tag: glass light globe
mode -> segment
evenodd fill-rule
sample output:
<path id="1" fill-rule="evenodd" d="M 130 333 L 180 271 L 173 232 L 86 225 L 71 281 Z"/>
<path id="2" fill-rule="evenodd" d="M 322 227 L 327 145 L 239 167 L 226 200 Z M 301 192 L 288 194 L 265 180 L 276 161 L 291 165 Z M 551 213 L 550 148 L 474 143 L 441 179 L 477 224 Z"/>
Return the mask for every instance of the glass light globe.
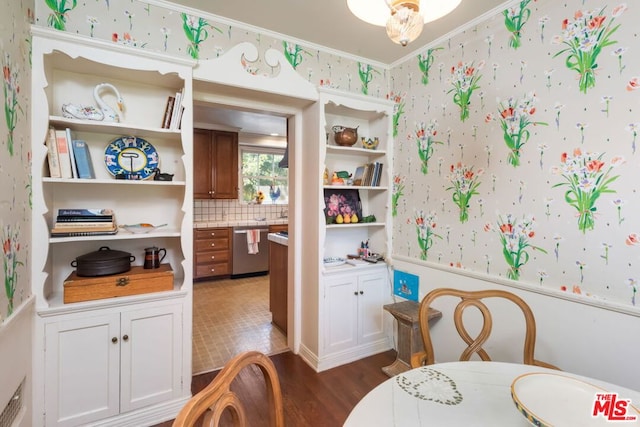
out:
<path id="1" fill-rule="evenodd" d="M 412 9 L 407 7 L 399 7 L 389 18 L 386 25 L 387 34 L 392 41 L 403 46 L 405 46 L 417 38 L 421 34 L 424 23 L 423 16 L 419 13 Z"/>

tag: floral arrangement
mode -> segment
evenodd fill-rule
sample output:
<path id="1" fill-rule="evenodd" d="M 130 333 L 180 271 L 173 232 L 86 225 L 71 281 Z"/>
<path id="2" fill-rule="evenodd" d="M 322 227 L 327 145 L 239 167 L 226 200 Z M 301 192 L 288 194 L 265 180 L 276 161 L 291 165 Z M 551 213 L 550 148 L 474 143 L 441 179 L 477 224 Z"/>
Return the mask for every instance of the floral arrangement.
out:
<path id="1" fill-rule="evenodd" d="M 434 151 L 433 144 L 442 144 L 442 142 L 436 141 L 434 139 L 437 134 L 437 120 L 433 120 L 427 125 L 423 122 L 418 123 L 415 131 L 419 157 L 421 161 L 421 171 L 424 175 L 428 173 L 428 162 Z"/>
<path id="2" fill-rule="evenodd" d="M 18 253 L 20 249 L 19 236 L 19 228 L 6 225 L 3 228 L 2 244 L 3 256 L 3 261 L 5 288 L 5 293 L 8 300 L 7 317 L 13 313 L 14 305 L 14 297 L 16 286 L 18 280 L 17 267 L 24 264 L 18 260 Z"/>
<path id="3" fill-rule="evenodd" d="M 479 88 L 478 82 L 482 77 L 478 72 L 484 67 L 484 61 L 481 61 L 475 68 L 473 62 L 467 63 L 459 62 L 458 65 L 451 68 L 451 77 L 450 82 L 453 87 L 447 93 L 454 92 L 453 99 L 454 103 L 460 107 L 460 117 L 461 121 L 465 121 L 469 116 L 469 109 L 470 99 L 473 91 Z"/>
<path id="4" fill-rule="evenodd" d="M 503 133 L 503 138 L 509 150 L 508 159 L 509 164 L 515 167 L 520 166 L 520 161 L 521 149 L 528 141 L 530 137 L 530 132 L 527 128 L 531 125 L 547 125 L 547 123 L 533 121 L 532 118 L 536 111 L 535 104 L 536 98 L 534 93 L 529 93 L 522 99 L 509 98 L 506 102 L 500 102 L 498 110 L 500 115 L 499 119 Z"/>
<path id="5" fill-rule="evenodd" d="M 394 94 L 394 92 L 390 92 L 386 97 L 388 99 L 394 101 L 393 118 L 393 135 L 395 138 L 398 134 L 398 127 L 400 118 L 404 113 L 404 109 L 405 103 L 404 96 L 406 96 L 406 93 L 402 95 L 398 94 Z"/>
<path id="6" fill-rule="evenodd" d="M 530 248 L 544 253 L 548 253 L 544 249 L 530 244 L 529 239 L 533 238 L 535 234 L 533 229 L 535 222 L 533 217 L 524 217 L 519 222 L 513 215 L 508 214 L 505 221 L 501 216 L 498 220 L 498 229 L 503 255 L 509 267 L 507 274 L 509 279 L 515 280 L 519 280 L 521 269 L 529 260 L 529 255 L 526 249 Z M 492 228 L 489 223 L 485 227 L 486 232 Z"/>
<path id="7" fill-rule="evenodd" d="M 405 177 L 398 175 L 394 175 L 393 179 L 392 194 L 392 215 L 393 217 L 397 216 L 397 209 L 399 198 L 403 196 L 403 191 L 405 187 Z"/>
<path id="8" fill-rule="evenodd" d="M 185 13 L 181 13 L 181 16 L 183 24 L 183 30 L 189 42 L 189 45 L 187 49 L 193 59 L 199 59 L 199 50 L 200 44 L 208 38 L 209 34 L 206 28 L 210 27 L 222 34 L 222 30 L 209 24 L 204 18 L 192 16 Z"/>
<path id="9" fill-rule="evenodd" d="M 426 53 L 420 54 L 418 56 L 418 62 L 419 68 L 422 74 L 421 80 L 423 85 L 427 85 L 429 82 L 429 73 L 435 59 L 433 55 L 434 51 L 445 49 L 441 47 L 436 48 L 431 48 L 426 51 Z"/>
<path id="10" fill-rule="evenodd" d="M 531 10 L 527 8 L 527 6 L 531 0 L 522 0 L 518 5 L 508 8 L 503 11 L 505 18 L 505 24 L 506 28 L 511 34 L 509 41 L 509 46 L 515 49 L 519 48 L 521 45 L 521 31 L 523 27 L 528 20 L 531 14 Z"/>
<path id="11" fill-rule="evenodd" d="M 2 69 L 3 73 L 4 110 L 8 133 L 7 146 L 10 157 L 14 155 L 14 131 L 17 124 L 17 112 L 21 108 L 18 101 L 18 97 L 20 90 L 18 79 L 18 72 L 14 69 L 12 70 L 10 57 L 8 53 L 5 53 L 3 65 Z"/>
<path id="12" fill-rule="evenodd" d="M 72 3 L 67 7 L 68 0 L 45 0 L 45 4 L 51 9 L 53 13 L 49 15 L 47 22 L 48 26 L 58 30 L 64 31 L 66 28 L 66 14 L 77 6 L 77 0 L 72 0 L 68 3 Z"/>
<path id="13" fill-rule="evenodd" d="M 427 260 L 428 251 L 432 246 L 434 237 L 442 239 L 442 237 L 435 233 L 436 223 L 436 216 L 434 212 L 427 214 L 422 210 L 416 210 L 415 215 L 416 232 L 419 246 L 421 251 L 420 256 L 422 260 Z"/>
<path id="14" fill-rule="evenodd" d="M 468 210 L 471 197 L 478 194 L 477 189 L 480 184 L 479 177 L 483 174 L 483 170 L 479 168 L 477 172 L 473 172 L 473 166 L 467 166 L 459 162 L 455 165 L 451 165 L 450 170 L 450 175 L 448 178 L 452 185 L 445 190 L 453 190 L 452 198 L 454 202 L 459 208 L 459 218 L 461 223 L 468 221 Z"/>
<path id="15" fill-rule="evenodd" d="M 311 55 L 311 53 L 303 49 L 300 45 L 283 41 L 284 55 L 287 60 L 294 69 L 296 69 L 298 65 L 302 64 L 302 53 L 309 55 Z"/>
<path id="16" fill-rule="evenodd" d="M 611 166 L 605 169 L 605 162 L 601 160 L 604 154 L 584 152 L 580 148 L 575 148 L 572 156 L 565 152 L 561 156 L 561 165 L 552 169 L 553 174 L 562 176 L 565 181 L 554 185 L 553 188 L 567 185 L 568 189 L 565 193 L 565 201 L 578 211 L 578 227 L 584 233 L 588 230 L 593 230 L 595 224 L 596 202 L 602 193 L 616 193 L 608 186 L 619 177 L 617 176 L 610 176 L 612 169 L 617 166 L 624 163 L 624 159 L 618 156 L 611 159 Z"/>
<path id="17" fill-rule="evenodd" d="M 264 193 L 262 191 L 258 191 L 256 194 L 255 199 L 257 204 L 261 204 L 264 201 L 265 197 Z"/>
<path id="18" fill-rule="evenodd" d="M 554 58 L 563 54 L 567 54 L 565 62 L 568 69 L 576 71 L 579 75 L 579 87 L 581 92 L 586 93 L 588 89 L 595 86 L 596 70 L 598 66 L 597 59 L 603 48 L 618 43 L 610 39 L 614 32 L 618 29 L 620 25 L 612 26 L 615 19 L 627 9 L 627 4 L 621 4 L 613 9 L 611 19 L 607 20 L 607 16 L 603 14 L 604 7 L 598 10 L 579 10 L 575 12 L 573 20 L 567 19 L 562 20 L 562 34 L 554 36 L 553 43 L 566 45 L 566 47 L 555 54 Z"/>

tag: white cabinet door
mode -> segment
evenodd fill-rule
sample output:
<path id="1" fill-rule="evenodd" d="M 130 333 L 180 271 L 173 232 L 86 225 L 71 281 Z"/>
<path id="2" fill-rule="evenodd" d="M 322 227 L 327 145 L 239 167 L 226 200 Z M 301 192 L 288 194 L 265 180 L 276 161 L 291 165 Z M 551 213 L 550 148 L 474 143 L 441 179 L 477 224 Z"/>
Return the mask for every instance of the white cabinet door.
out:
<path id="1" fill-rule="evenodd" d="M 325 293 L 324 300 L 325 308 L 323 313 L 324 317 L 324 336 L 320 339 L 323 339 L 325 352 L 328 354 L 352 348 L 357 345 L 358 329 L 357 321 L 358 303 L 357 280 L 355 275 L 340 275 L 326 278 L 325 283 Z"/>
<path id="2" fill-rule="evenodd" d="M 118 414 L 119 410 L 119 365 L 120 343 L 119 336 L 120 316 L 118 312 L 99 316 L 55 322 L 46 325 L 45 336 L 45 380 L 46 425 L 73 426 L 79 425 Z"/>
<path id="3" fill-rule="evenodd" d="M 386 277 L 386 273 L 359 275 L 358 280 L 358 344 L 364 344 L 373 342 L 384 338 L 385 334 L 384 327 L 384 311 L 383 306 L 385 303 Z"/>
<path id="4" fill-rule="evenodd" d="M 124 311 L 121 316 L 121 412 L 125 412 L 171 399 L 178 396 L 181 389 L 182 345 L 182 314 L 181 305 L 176 305 Z"/>

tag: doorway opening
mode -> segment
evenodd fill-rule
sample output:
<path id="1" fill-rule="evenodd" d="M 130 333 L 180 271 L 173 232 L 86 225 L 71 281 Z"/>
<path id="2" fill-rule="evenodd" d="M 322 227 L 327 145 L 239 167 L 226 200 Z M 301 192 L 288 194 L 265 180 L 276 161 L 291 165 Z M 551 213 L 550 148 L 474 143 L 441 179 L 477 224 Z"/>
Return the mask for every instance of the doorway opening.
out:
<path id="1" fill-rule="evenodd" d="M 236 239 L 234 231 L 246 228 L 268 228 L 270 224 L 287 225 L 289 204 L 269 199 L 262 204 L 242 199 L 243 173 L 242 155 L 238 155 L 239 184 L 238 198 L 229 200 L 194 200 L 194 222 L 205 222 L 231 228 L 233 241 L 232 278 L 193 282 L 193 315 L 192 370 L 195 375 L 220 368 L 237 353 L 249 350 L 256 350 L 268 354 L 276 354 L 290 349 L 287 336 L 273 324 L 269 304 L 269 274 L 235 274 L 237 261 L 256 255 L 247 255 L 246 234 L 241 241 Z M 277 148 L 283 151 L 287 149 L 287 118 L 284 114 L 261 110 L 257 111 L 245 108 L 195 101 L 194 106 L 194 128 L 230 131 L 238 132 L 238 145 L 260 151 L 269 151 Z M 260 248 L 268 249 L 267 233 L 260 233 Z M 259 255 L 265 255 L 261 249 Z"/>

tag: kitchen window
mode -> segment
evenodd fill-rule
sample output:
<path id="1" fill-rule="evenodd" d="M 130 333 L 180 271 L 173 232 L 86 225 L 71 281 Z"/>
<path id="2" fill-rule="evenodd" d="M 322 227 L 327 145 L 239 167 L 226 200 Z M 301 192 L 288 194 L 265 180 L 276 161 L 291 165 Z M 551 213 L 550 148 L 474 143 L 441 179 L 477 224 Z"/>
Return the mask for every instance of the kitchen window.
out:
<path id="1" fill-rule="evenodd" d="M 279 164 L 284 155 L 284 149 L 274 148 L 266 148 L 246 147 L 241 147 L 241 166 L 240 170 L 241 190 L 241 200 L 246 203 L 255 203 L 258 192 L 261 191 L 264 196 L 263 204 L 288 204 L 288 169 L 280 167 Z"/>

